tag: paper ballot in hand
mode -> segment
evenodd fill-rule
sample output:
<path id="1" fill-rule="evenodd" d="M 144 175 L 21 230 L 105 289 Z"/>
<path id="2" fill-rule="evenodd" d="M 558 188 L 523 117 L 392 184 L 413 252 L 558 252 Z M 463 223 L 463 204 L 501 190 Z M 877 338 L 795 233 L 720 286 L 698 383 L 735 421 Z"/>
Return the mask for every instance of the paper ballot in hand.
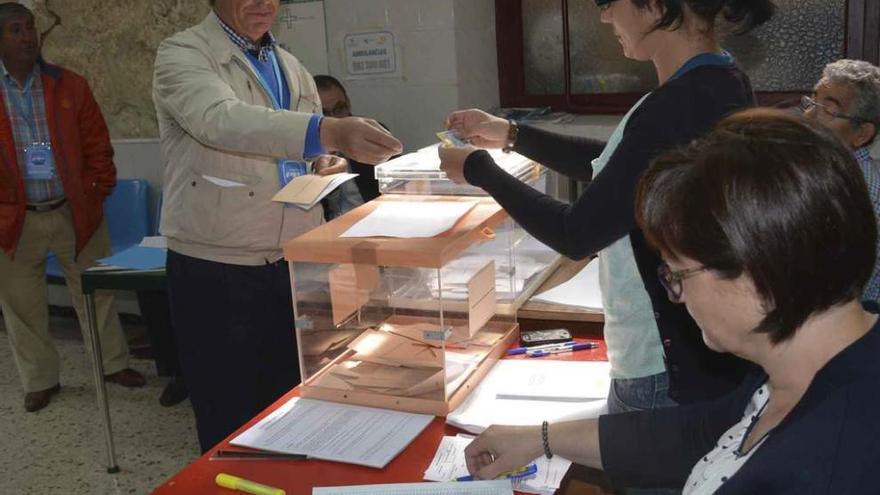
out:
<path id="1" fill-rule="evenodd" d="M 288 203 L 306 210 L 310 209 L 330 193 L 344 183 L 356 177 L 359 174 L 347 173 L 340 173 L 322 176 L 314 174 L 301 175 L 291 181 L 273 197 L 272 201 Z"/>

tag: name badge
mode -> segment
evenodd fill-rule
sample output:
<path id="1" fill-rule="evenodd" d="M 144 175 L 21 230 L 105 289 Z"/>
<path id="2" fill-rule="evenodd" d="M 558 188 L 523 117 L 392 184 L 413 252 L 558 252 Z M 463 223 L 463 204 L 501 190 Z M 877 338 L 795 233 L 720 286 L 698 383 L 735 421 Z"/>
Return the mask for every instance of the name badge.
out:
<path id="1" fill-rule="evenodd" d="M 33 143 L 25 148 L 26 173 L 25 176 L 27 180 L 52 180 L 55 176 L 54 156 L 52 151 L 51 144 L 43 143 Z"/>
<path id="2" fill-rule="evenodd" d="M 280 182 L 282 187 L 286 186 L 291 181 L 295 178 L 307 174 L 307 164 L 303 162 L 299 162 L 291 160 L 281 160 L 278 162 Z"/>

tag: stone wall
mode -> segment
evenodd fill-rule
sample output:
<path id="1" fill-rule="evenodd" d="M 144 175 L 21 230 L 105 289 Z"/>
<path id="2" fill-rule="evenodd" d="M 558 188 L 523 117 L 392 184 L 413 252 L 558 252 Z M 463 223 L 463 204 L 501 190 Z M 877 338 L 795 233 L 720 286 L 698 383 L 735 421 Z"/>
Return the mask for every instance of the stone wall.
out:
<path id="1" fill-rule="evenodd" d="M 43 44 L 43 54 L 47 61 L 73 70 L 87 77 L 107 121 L 112 138 L 155 138 L 158 133 L 151 96 L 152 69 L 158 44 L 172 34 L 199 22 L 210 11 L 207 0 L 32 0 L 39 31 L 49 30 L 56 15 L 61 21 L 46 37 Z"/>

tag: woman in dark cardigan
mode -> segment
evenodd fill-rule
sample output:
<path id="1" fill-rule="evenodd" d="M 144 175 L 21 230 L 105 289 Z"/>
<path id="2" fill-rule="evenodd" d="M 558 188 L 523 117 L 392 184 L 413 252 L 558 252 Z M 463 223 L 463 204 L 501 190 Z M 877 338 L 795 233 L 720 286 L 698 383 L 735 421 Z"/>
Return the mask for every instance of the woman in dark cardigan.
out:
<path id="1" fill-rule="evenodd" d="M 658 159 L 641 180 L 636 201 L 637 219 L 649 243 L 661 252 L 665 261 L 658 274 L 672 300 L 681 302 L 699 323 L 705 343 L 715 351 L 732 353 L 755 364 L 738 390 L 712 402 L 533 427 L 491 427 L 466 449 L 468 468 L 479 478 L 489 478 L 540 456 L 556 454 L 579 463 L 604 469 L 617 486 L 683 487 L 685 494 L 841 494 L 878 492 L 877 470 L 880 462 L 880 328 L 875 307 L 867 310 L 860 304 L 863 287 L 873 271 L 877 228 L 864 179 L 851 153 L 828 132 L 792 114 L 760 108 L 729 117 L 704 141 Z"/>
<path id="2" fill-rule="evenodd" d="M 629 111 L 608 143 L 554 134 L 528 125 L 518 126 L 475 109 L 451 113 L 446 125 L 478 147 L 509 147 L 567 176 L 590 183 L 577 201 L 569 205 L 543 194 L 516 180 L 498 167 L 487 152 L 471 147 L 440 149 L 441 166 L 452 180 L 466 181 L 487 191 L 527 232 L 564 255 L 577 259 L 598 253 L 605 317 L 605 335 L 613 380 L 608 402 L 611 413 L 708 400 L 730 391 L 740 383 L 746 366 L 739 360 L 709 351 L 699 338 L 699 331 L 685 310 L 670 303 L 655 276 L 659 258 L 648 249 L 635 221 L 632 208 L 636 182 L 654 156 L 701 136 L 726 115 L 755 103 L 749 79 L 719 46 L 716 24 L 731 20 L 741 33 L 768 20 L 775 8 L 769 0 L 598 0 L 602 22 L 611 24 L 627 58 L 653 62 L 660 84 Z"/>

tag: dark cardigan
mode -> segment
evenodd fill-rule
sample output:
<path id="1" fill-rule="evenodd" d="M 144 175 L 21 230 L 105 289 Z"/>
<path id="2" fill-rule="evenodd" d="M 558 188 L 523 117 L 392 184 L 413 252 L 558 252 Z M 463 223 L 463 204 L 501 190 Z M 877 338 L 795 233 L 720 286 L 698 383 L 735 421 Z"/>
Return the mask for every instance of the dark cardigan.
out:
<path id="1" fill-rule="evenodd" d="M 638 180 L 653 158 L 663 151 L 686 144 L 705 133 L 724 116 L 755 103 L 753 91 L 746 75 L 734 65 L 699 67 L 659 87 L 647 97 L 627 122 L 621 142 L 603 170 L 595 178 L 589 162 L 601 153 L 606 143 L 590 139 L 558 135 L 525 125 L 520 128 L 515 150 L 560 173 L 578 180 L 590 182 L 581 196 L 572 204 L 560 202 L 520 182 L 499 168 L 485 151 L 473 152 L 465 162 L 464 175 L 468 182 L 485 190 L 526 230 L 538 239 L 568 257 L 578 259 L 598 252 L 624 236 L 629 236 L 641 277 L 651 301 L 663 345 L 670 382 L 669 396 L 680 403 L 690 403 L 719 397 L 733 389 L 741 382 L 746 366 L 740 359 L 710 351 L 702 341 L 701 332 L 682 305 L 671 303 L 657 277 L 658 255 L 647 246 L 634 218 L 634 197 Z"/>
<path id="2" fill-rule="evenodd" d="M 716 493 L 721 494 L 880 494 L 880 481 L 876 475 L 880 465 L 880 329 L 879 322 L 871 331 L 830 360 L 816 375 L 801 400 L 757 449 L 752 456 Z M 720 435 L 740 420 L 752 394 L 768 379 L 761 369 L 753 366 L 753 371 L 739 388 L 725 397 L 708 403 L 599 417 L 599 430 L 603 467 L 614 483 L 620 486 L 654 486 L 681 487 L 700 458 L 713 449 Z"/>

